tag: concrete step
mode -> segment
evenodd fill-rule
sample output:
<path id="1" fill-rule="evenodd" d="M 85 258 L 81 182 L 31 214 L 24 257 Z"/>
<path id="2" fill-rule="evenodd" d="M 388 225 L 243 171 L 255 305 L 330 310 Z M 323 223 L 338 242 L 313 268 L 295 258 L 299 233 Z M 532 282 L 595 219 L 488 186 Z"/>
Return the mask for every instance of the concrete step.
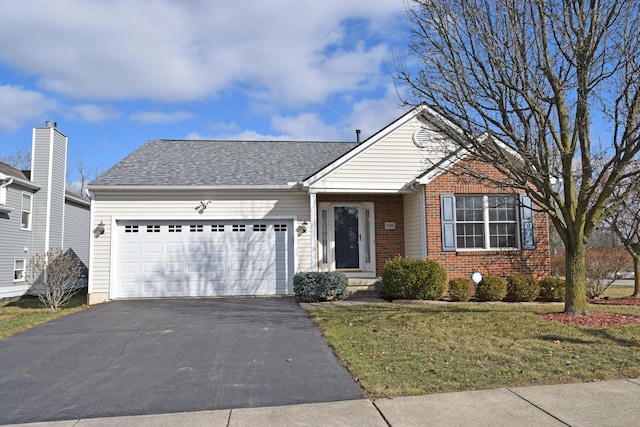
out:
<path id="1" fill-rule="evenodd" d="M 379 279 L 375 278 L 349 278 L 348 281 L 347 294 L 348 292 L 348 298 L 375 298 L 379 296 L 376 289 L 374 283 Z"/>

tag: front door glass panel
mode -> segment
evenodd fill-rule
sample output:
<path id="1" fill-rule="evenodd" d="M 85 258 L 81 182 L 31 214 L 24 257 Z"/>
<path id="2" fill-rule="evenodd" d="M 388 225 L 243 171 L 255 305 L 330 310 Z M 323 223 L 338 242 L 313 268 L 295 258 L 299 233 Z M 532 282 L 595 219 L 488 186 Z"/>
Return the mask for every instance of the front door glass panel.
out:
<path id="1" fill-rule="evenodd" d="M 360 267 L 359 258 L 359 241 L 358 208 L 354 206 L 342 207 L 336 206 L 334 209 L 335 249 L 335 257 L 336 269 L 357 269 Z"/>

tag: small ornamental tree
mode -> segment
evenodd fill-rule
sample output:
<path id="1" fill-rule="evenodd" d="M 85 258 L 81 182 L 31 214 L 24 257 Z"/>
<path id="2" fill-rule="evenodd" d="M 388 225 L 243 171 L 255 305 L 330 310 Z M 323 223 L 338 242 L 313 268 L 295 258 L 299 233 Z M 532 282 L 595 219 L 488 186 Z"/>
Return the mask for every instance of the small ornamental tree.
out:
<path id="1" fill-rule="evenodd" d="M 53 312 L 57 312 L 58 308 L 65 304 L 81 289 L 80 282 L 84 275 L 84 267 L 82 262 L 72 250 L 64 252 L 59 248 L 49 250 L 49 251 L 43 254 L 37 254 L 32 257 L 29 263 L 27 277 L 28 281 L 32 284 L 31 293 L 38 297 L 41 302 Z"/>

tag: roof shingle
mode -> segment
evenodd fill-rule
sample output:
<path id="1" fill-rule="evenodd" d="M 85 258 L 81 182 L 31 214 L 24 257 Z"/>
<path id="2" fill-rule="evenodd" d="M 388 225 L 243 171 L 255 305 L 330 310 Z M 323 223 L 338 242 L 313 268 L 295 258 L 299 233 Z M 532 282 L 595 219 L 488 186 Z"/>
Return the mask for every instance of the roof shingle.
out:
<path id="1" fill-rule="evenodd" d="M 224 185 L 285 185 L 290 182 L 300 181 L 310 176 L 358 145 L 357 143 L 341 142 L 258 141 L 186 140 L 150 140 L 142 146 L 94 180 L 90 186 L 201 186 Z"/>

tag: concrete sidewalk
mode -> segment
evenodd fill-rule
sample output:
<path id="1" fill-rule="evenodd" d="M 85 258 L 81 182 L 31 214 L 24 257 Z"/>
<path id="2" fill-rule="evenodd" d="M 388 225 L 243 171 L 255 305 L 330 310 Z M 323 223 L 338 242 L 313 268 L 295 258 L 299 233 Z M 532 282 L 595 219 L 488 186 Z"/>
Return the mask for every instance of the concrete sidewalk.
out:
<path id="1" fill-rule="evenodd" d="M 366 399 L 299 405 L 196 412 L 62 421 L 21 425 L 65 427 L 110 426 L 138 427 L 155 426 L 314 426 L 470 426 L 640 426 L 640 379 L 546 386 L 522 387 L 475 391 L 436 394 L 370 401 Z"/>

